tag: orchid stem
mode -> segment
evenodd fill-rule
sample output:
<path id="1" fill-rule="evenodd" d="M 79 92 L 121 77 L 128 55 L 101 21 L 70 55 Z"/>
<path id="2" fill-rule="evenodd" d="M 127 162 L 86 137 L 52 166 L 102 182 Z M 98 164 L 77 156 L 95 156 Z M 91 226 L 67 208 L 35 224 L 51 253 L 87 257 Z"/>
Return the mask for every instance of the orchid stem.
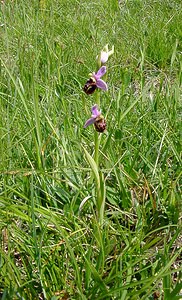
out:
<path id="1" fill-rule="evenodd" d="M 95 144 L 95 150 L 94 159 L 98 169 L 99 167 L 99 135 L 97 131 L 94 132 Z"/>
<path id="2" fill-rule="evenodd" d="M 99 142 L 100 142 L 99 138 L 99 134 L 96 130 L 94 133 L 95 141 L 95 152 L 94 157 L 98 170 L 99 168 Z M 98 89 L 96 92 L 96 103 L 98 106 L 99 109 L 100 107 L 100 92 Z"/>

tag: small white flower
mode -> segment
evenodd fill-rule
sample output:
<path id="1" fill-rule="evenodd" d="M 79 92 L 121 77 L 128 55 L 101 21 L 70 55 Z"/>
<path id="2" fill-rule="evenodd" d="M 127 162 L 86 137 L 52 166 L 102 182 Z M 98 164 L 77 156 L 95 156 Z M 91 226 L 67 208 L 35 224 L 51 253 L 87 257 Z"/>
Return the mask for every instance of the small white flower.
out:
<path id="1" fill-rule="evenodd" d="M 105 45 L 101 52 L 101 57 L 100 55 L 101 62 L 103 65 L 106 61 L 107 63 L 107 61 L 110 55 L 111 56 L 114 52 L 114 45 L 113 45 L 111 50 L 109 52 L 108 48 L 108 44 L 106 45 Z"/>

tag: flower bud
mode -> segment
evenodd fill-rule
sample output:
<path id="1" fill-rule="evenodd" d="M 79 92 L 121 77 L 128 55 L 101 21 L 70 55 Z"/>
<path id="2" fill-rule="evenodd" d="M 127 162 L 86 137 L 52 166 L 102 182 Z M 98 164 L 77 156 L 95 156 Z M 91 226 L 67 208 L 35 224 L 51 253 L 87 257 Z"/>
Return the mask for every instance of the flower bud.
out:
<path id="1" fill-rule="evenodd" d="M 107 63 L 107 61 L 110 55 L 111 56 L 114 52 L 114 45 L 113 45 L 111 50 L 109 52 L 108 45 L 109 44 L 105 45 L 101 52 L 100 56 L 100 60 L 103 65 L 106 61 Z"/>

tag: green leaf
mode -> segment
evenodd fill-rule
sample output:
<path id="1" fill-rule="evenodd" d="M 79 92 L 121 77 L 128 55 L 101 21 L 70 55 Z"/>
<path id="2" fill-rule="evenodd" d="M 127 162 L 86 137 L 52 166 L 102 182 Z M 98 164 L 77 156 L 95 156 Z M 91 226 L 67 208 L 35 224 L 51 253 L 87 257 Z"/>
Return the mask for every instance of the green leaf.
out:
<path id="1" fill-rule="evenodd" d="M 100 179 L 99 175 L 98 168 L 93 158 L 92 157 L 84 147 L 82 147 L 84 151 L 86 158 L 92 170 L 96 181 L 97 187 L 97 189 L 100 189 Z"/>

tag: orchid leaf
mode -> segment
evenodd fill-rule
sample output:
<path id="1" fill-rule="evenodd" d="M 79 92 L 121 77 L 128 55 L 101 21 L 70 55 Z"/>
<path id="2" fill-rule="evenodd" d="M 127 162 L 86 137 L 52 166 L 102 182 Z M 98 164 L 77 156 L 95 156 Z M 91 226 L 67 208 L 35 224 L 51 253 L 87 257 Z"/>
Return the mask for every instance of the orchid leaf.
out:
<path id="1" fill-rule="evenodd" d="M 83 148 L 84 152 L 86 157 L 86 159 L 90 166 L 92 170 L 97 184 L 97 187 L 99 190 L 100 186 L 100 179 L 99 175 L 98 168 L 93 158 L 92 157 L 84 147 Z"/>

